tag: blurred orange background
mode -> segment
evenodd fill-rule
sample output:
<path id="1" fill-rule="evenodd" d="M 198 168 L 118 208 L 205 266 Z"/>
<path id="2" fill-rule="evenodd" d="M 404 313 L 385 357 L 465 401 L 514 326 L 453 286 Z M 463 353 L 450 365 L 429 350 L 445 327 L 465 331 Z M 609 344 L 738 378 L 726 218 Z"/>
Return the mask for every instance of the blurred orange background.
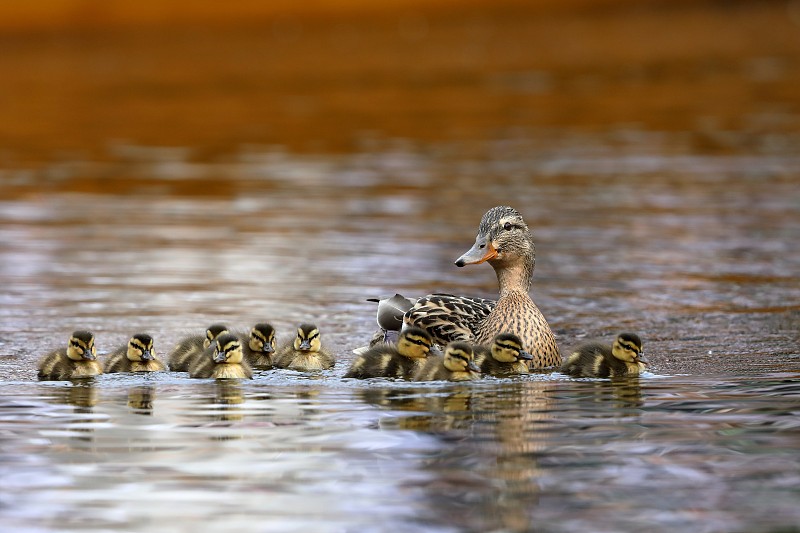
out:
<path id="1" fill-rule="evenodd" d="M 246 0 L 224 4 L 214 1 L 8 0 L 0 5 L 0 167 L 36 166 L 63 159 L 103 160 L 114 143 L 190 147 L 196 160 L 214 159 L 236 151 L 243 144 L 280 145 L 294 151 L 329 152 L 357 150 L 365 138 L 380 136 L 434 141 L 482 139 L 556 131 L 604 131 L 626 126 L 658 131 L 690 132 L 692 145 L 701 150 L 742 150 L 767 132 L 797 142 L 800 90 L 800 1 L 553 0 L 517 1 L 394 0 L 377 3 L 360 0 L 271 1 Z M 719 132 L 738 131 L 735 147 Z"/>

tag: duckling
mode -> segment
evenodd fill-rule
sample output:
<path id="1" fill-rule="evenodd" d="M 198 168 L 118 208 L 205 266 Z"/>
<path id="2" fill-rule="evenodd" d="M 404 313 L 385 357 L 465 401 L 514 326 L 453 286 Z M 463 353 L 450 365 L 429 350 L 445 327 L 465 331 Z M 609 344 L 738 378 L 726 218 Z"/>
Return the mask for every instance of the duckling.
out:
<path id="1" fill-rule="evenodd" d="M 434 381 L 438 380 L 461 381 L 474 380 L 480 378 L 480 369 L 473 361 L 474 356 L 473 347 L 468 343 L 461 340 L 447 344 L 443 357 L 430 357 L 414 377 L 414 381 Z"/>
<path id="2" fill-rule="evenodd" d="M 93 333 L 86 331 L 76 331 L 72 334 L 66 347 L 55 350 L 44 357 L 39 363 L 37 376 L 41 380 L 67 380 L 98 375 L 103 373 L 102 367 L 96 359 L 96 352 L 95 339 Z"/>
<path id="3" fill-rule="evenodd" d="M 252 379 L 252 369 L 244 356 L 242 343 L 237 336 L 229 333 L 223 333 L 216 337 L 213 344 L 206 349 L 201 356 L 192 361 L 189 368 L 189 375 L 193 378 L 240 379 Z"/>
<path id="4" fill-rule="evenodd" d="M 279 351 L 274 362 L 274 367 L 300 371 L 310 371 L 330 369 L 335 365 L 334 356 L 321 347 L 319 328 L 312 324 L 303 324 L 298 327 L 297 335 L 293 341 L 283 346 Z"/>
<path id="5" fill-rule="evenodd" d="M 526 361 L 533 359 L 532 355 L 524 350 L 522 342 L 518 336 L 512 333 L 501 333 L 494 337 L 491 347 L 478 346 L 474 347 L 474 361 L 483 374 L 497 376 L 507 376 L 515 374 L 528 374 L 529 370 Z"/>
<path id="6" fill-rule="evenodd" d="M 229 331 L 227 326 L 220 324 L 213 324 L 206 329 L 205 337 L 200 335 L 195 335 L 187 337 L 182 340 L 173 348 L 168 357 L 169 365 L 169 369 L 173 371 L 188 371 L 191 362 L 200 356 L 205 350 L 209 348 L 214 340 L 220 335 Z"/>
<path id="7" fill-rule="evenodd" d="M 630 333 L 621 333 L 616 338 L 611 346 L 596 342 L 588 342 L 577 347 L 564 364 L 561 371 L 573 377 L 608 377 L 637 376 L 644 370 L 647 360 L 642 353 L 642 342 L 637 334 Z"/>
<path id="8" fill-rule="evenodd" d="M 457 267 L 488 262 L 495 271 L 499 286 L 499 297 L 498 301 L 447 294 L 432 294 L 418 299 L 412 308 L 405 312 L 403 319 L 406 325 L 420 327 L 428 331 L 436 344 L 444 345 L 451 341 L 462 340 L 481 345 L 489 344 L 495 335 L 504 332 L 516 333 L 534 356 L 528 367 L 537 369 L 561 366 L 562 359 L 554 336 L 544 316 L 529 295 L 531 287 L 535 262 L 535 247 L 531 232 L 519 212 L 509 206 L 498 206 L 487 211 L 481 219 L 475 244 L 454 262 Z"/>
<path id="9" fill-rule="evenodd" d="M 247 342 L 243 347 L 246 360 L 254 367 L 268 369 L 273 367 L 276 344 L 276 336 L 274 327 L 267 323 L 257 323 L 251 330 Z"/>
<path id="10" fill-rule="evenodd" d="M 104 372 L 108 373 L 123 372 L 143 372 L 162 371 L 166 370 L 166 365 L 156 357 L 155 353 L 153 339 L 150 335 L 140 333 L 133 335 L 127 344 L 119 347 L 110 353 L 104 364 Z"/>
<path id="11" fill-rule="evenodd" d="M 432 341 L 428 333 L 419 328 L 412 327 L 401 332 L 397 344 L 393 345 L 382 343 L 376 345 L 357 357 L 344 377 L 351 378 L 394 377 L 394 378 L 411 379 L 415 373 L 419 371 L 424 364 L 432 345 Z"/>

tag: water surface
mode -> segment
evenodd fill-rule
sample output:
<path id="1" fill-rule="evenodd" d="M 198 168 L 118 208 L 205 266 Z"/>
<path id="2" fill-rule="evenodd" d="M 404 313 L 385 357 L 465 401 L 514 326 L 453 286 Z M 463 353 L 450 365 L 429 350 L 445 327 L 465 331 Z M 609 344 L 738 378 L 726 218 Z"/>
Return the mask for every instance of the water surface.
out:
<path id="1" fill-rule="evenodd" d="M 221 24 L 3 32 L 2 91 L 0 122 L 0 476 L 0 520 L 7 531 L 538 531 L 793 532 L 800 522 L 800 454 L 797 450 L 800 353 L 800 131 L 798 126 L 796 2 L 658 3 L 631 10 L 600 1 L 593 9 L 530 11 L 520 6 L 464 12 L 429 12 Z M 508 204 L 519 210 L 533 230 L 537 249 L 533 294 L 565 353 L 586 338 L 610 339 L 622 329 L 640 333 L 652 366 L 635 381 L 572 380 L 555 373 L 459 385 L 344 380 L 352 349 L 366 343 L 375 329 L 373 297 L 443 291 L 492 298 L 497 284 L 488 265 L 457 269 L 452 262 L 473 244 L 480 216 L 491 206 Z M 182 337 L 220 321 L 242 331 L 261 321 L 272 322 L 285 342 L 300 322 L 314 321 L 339 362 L 333 370 L 309 376 L 286 371 L 259 372 L 251 382 L 217 383 L 171 372 L 148 376 L 106 375 L 83 382 L 37 382 L 36 361 L 78 329 L 94 330 L 101 357 L 139 331 L 151 333 L 162 356 Z"/>

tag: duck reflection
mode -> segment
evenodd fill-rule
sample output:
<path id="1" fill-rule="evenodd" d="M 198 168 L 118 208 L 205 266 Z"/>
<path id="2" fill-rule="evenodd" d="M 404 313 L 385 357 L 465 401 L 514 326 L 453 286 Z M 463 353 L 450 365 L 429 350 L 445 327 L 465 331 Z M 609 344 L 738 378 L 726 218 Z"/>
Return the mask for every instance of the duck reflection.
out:
<path id="1" fill-rule="evenodd" d="M 93 378 L 73 379 L 70 386 L 57 388 L 53 400 L 57 403 L 71 405 L 77 407 L 76 412 L 81 413 L 93 413 L 92 408 L 98 403 L 98 392 Z"/>
<path id="2" fill-rule="evenodd" d="M 440 516 L 444 509 L 453 526 L 479 530 L 529 531 L 535 529 L 530 510 L 538 503 L 542 473 L 540 460 L 556 447 L 554 426 L 557 400 L 555 382 L 543 380 L 516 380 L 499 382 L 496 387 L 477 387 L 469 385 L 458 385 L 445 388 L 369 388 L 357 392 L 365 402 L 387 409 L 410 412 L 409 416 L 382 419 L 380 428 L 418 431 L 434 435 L 442 440 L 441 452 L 425 459 L 425 470 L 436 475 L 436 481 L 417 487 L 428 495 L 427 499 Z"/>
<path id="3" fill-rule="evenodd" d="M 134 386 L 128 390 L 128 399 L 127 404 L 132 413 L 140 415 L 148 415 L 152 416 L 153 412 L 153 402 L 155 398 L 155 387 L 151 385 Z"/>
<path id="4" fill-rule="evenodd" d="M 623 377 L 621 378 L 615 378 L 611 380 L 611 386 L 613 394 L 614 406 L 618 408 L 622 408 L 641 407 L 644 403 L 639 377 Z"/>
<path id="5" fill-rule="evenodd" d="M 95 417 L 94 408 L 98 402 L 99 394 L 93 377 L 72 380 L 70 385 L 56 388 L 52 397 L 54 403 L 74 406 L 72 414 L 58 417 L 64 421 L 61 427 L 68 436 L 67 440 L 70 448 L 86 449 L 88 442 L 91 449 L 95 441 L 94 424 L 106 421 L 99 417 Z"/>
<path id="6" fill-rule="evenodd" d="M 425 388 L 405 388 L 401 389 L 381 388 L 364 389 L 358 392 L 364 402 L 393 410 L 419 413 L 414 415 L 383 419 L 379 422 L 382 428 L 412 430 L 434 433 L 470 428 L 472 421 L 471 405 L 473 393 L 470 387 L 457 387 L 444 389 L 440 392 Z"/>

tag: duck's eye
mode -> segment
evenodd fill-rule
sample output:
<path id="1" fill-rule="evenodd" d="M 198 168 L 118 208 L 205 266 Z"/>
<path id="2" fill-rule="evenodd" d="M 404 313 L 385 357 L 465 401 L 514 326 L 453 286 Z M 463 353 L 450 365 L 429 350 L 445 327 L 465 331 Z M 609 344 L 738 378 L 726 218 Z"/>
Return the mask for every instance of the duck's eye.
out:
<path id="1" fill-rule="evenodd" d="M 510 222 L 506 222 L 503 227 L 504 229 L 504 230 L 508 231 L 512 229 L 514 227 Z"/>

